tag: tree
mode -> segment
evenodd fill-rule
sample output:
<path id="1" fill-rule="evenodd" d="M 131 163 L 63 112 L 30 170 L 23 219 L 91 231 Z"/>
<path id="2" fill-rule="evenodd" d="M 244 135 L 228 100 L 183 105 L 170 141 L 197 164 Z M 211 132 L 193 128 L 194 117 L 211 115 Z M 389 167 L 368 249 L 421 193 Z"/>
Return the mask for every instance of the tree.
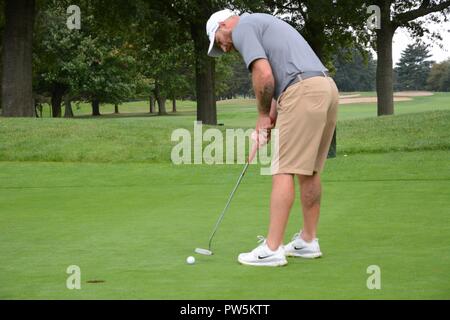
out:
<path id="1" fill-rule="evenodd" d="M 216 68 L 216 96 L 219 99 L 230 99 L 239 96 L 253 96 L 251 76 L 244 62 L 238 53 L 235 52 L 231 54 L 224 55 L 217 59 Z"/>
<path id="2" fill-rule="evenodd" d="M 359 50 L 353 49 L 343 49 L 333 58 L 333 64 L 336 71 L 333 77 L 339 89 L 339 90 L 348 92 L 355 91 L 373 91 L 375 87 L 376 62 L 374 61 L 371 53 L 366 51 L 365 57 Z"/>
<path id="3" fill-rule="evenodd" d="M 138 87 L 138 96 L 150 100 L 150 113 L 154 112 L 156 102 L 159 107 L 159 115 L 166 114 L 165 103 L 168 98 L 174 101 L 179 97 L 186 95 L 194 96 L 195 87 L 191 84 L 195 83 L 194 72 L 193 42 L 189 39 L 189 31 L 180 27 L 180 22 L 170 15 L 163 9 L 167 4 L 157 0 L 151 1 L 138 0 L 125 2 L 121 0 L 113 4 L 114 12 L 108 13 L 107 16 L 113 16 L 117 5 L 121 7 L 123 19 L 128 24 L 124 28 L 123 24 L 113 29 L 109 22 L 100 18 L 100 23 L 110 32 L 125 38 L 134 49 L 134 57 L 139 63 L 139 72 L 142 76 L 148 90 L 144 92 L 142 88 L 146 86 Z M 109 12 L 112 8 L 104 8 Z M 175 104 L 172 110 L 176 110 Z"/>
<path id="4" fill-rule="evenodd" d="M 374 4 L 379 6 L 380 10 L 380 29 L 376 29 L 376 50 L 378 55 L 377 64 L 377 85 L 378 107 L 378 115 L 390 115 L 394 113 L 393 94 L 393 75 L 392 42 L 395 31 L 400 27 L 404 27 L 411 31 L 413 37 L 421 37 L 427 34 L 439 39 L 439 35 L 435 34 L 431 34 L 425 25 L 415 20 L 421 17 L 430 15 L 429 20 L 435 22 L 440 22 L 445 15 L 449 12 L 450 0 L 413 0 L 409 1 L 397 0 L 367 0 L 365 4 L 370 5 Z"/>
<path id="5" fill-rule="evenodd" d="M 237 80 L 233 71 L 235 65 L 236 55 L 234 52 L 233 54 L 222 55 L 219 59 L 218 57 L 216 63 L 215 88 L 215 95 L 217 100 L 222 100 L 223 97 L 232 98 L 231 89 L 232 85 L 233 87 L 233 82 Z M 246 65 L 241 61 L 239 61 L 241 65 Z M 248 73 L 248 71 L 245 72 Z"/>
<path id="6" fill-rule="evenodd" d="M 215 70 L 216 60 L 206 55 L 209 47 L 209 40 L 206 34 L 205 27 L 210 15 L 218 10 L 226 8 L 234 8 L 238 9 L 247 8 L 263 8 L 264 1 L 254 0 L 176 0 L 172 1 L 160 0 L 152 0 L 147 2 L 172 19 L 177 22 L 180 30 L 188 30 L 190 39 L 186 38 L 187 41 L 193 41 L 195 65 L 195 86 L 197 105 L 197 120 L 210 125 L 217 125 L 217 113 L 215 91 L 216 82 L 215 79 Z"/>
<path id="7" fill-rule="evenodd" d="M 450 92 L 450 59 L 443 62 L 433 64 L 427 80 L 428 89 L 433 91 Z"/>
<path id="8" fill-rule="evenodd" d="M 397 90 L 424 90 L 425 88 L 427 79 L 431 69 L 432 61 L 427 61 L 427 59 L 431 57 L 428 47 L 421 43 L 409 44 L 406 49 L 402 53 L 401 58 L 396 68 L 397 76 Z"/>
<path id="9" fill-rule="evenodd" d="M 136 62 L 132 55 L 134 48 L 120 37 L 105 32 L 97 23 L 95 18 L 86 7 L 82 7 L 83 17 L 81 30 L 69 30 L 66 26 L 67 15 L 66 11 L 69 1 L 49 0 L 41 8 L 36 29 L 37 39 L 35 54 L 35 89 L 40 93 L 44 94 L 48 92 L 51 96 L 52 112 L 54 117 L 61 117 L 61 104 L 65 95 L 66 116 L 70 116 L 71 101 L 75 98 L 91 101 L 93 108 L 93 115 L 100 115 L 100 103 L 108 103 L 119 104 L 133 95 L 140 77 L 137 73 Z"/>
<path id="10" fill-rule="evenodd" d="M 35 115 L 32 91 L 32 55 L 33 27 L 35 12 L 35 0 L 6 0 L 5 11 L 5 29 L 2 48 L 3 53 L 2 62 L 2 115 L 8 117 L 32 117 Z"/>
<path id="11" fill-rule="evenodd" d="M 4 15 L 5 9 L 5 3 L 4 1 L 0 1 L 0 52 L 2 52 L 3 37 L 4 33 L 5 21 Z M 0 116 L 2 112 L 1 96 L 2 94 L 2 80 L 1 82 L 2 77 L 2 73 L 3 67 L 2 60 L 0 57 Z"/>
<path id="12" fill-rule="evenodd" d="M 347 48 L 356 47 L 362 50 L 369 42 L 370 38 L 365 29 L 366 13 L 362 0 L 348 0 L 344 1 L 328 0 L 316 1 L 318 0 L 295 0 L 291 1 L 279 0 L 266 0 L 265 2 L 275 15 L 282 16 L 285 21 L 289 23 L 300 32 L 305 39 L 310 45 L 315 53 L 328 68 L 333 69 L 332 60 L 333 56 L 339 52 L 342 48 Z"/>
<path id="13" fill-rule="evenodd" d="M 36 21 L 35 32 L 35 45 L 33 51 L 33 68 L 34 72 L 33 81 L 33 88 L 36 93 L 44 95 L 49 95 L 51 98 L 52 117 L 61 117 L 61 106 L 65 94 L 69 93 L 79 74 L 78 68 L 74 67 L 74 61 L 78 54 L 79 48 L 84 36 L 82 32 L 78 30 L 70 30 L 65 26 L 66 22 L 66 12 L 67 2 L 59 0 L 57 1 L 49 1 L 39 9 Z M 67 117 L 71 113 L 66 113 Z"/>
<path id="14" fill-rule="evenodd" d="M 169 47 L 154 48 L 148 44 L 143 44 L 139 57 L 146 63 L 140 68 L 147 78 L 154 79 L 153 93 L 158 105 L 160 115 L 166 114 L 165 105 L 166 99 L 169 98 L 176 102 L 176 97 L 181 97 L 190 92 L 195 91 L 192 85 L 194 81 L 193 72 L 193 51 L 191 41 L 183 44 L 176 44 Z M 176 110 L 176 105 L 173 105 L 173 110 Z"/>
<path id="15" fill-rule="evenodd" d="M 128 52 L 127 44 L 115 38 L 106 39 L 89 37 L 84 39 L 83 44 L 82 52 L 79 56 L 82 68 L 80 73 L 81 75 L 78 86 L 74 90 L 76 94 L 84 99 L 92 102 L 92 115 L 96 116 L 100 116 L 100 103 L 106 103 L 119 104 L 134 96 L 137 85 L 136 80 L 140 79 L 137 72 L 136 60 Z"/>
<path id="16" fill-rule="evenodd" d="M 225 5 L 225 1 L 222 2 L 210 0 L 177 0 L 173 1 L 164 1 L 160 4 L 170 16 L 178 21 L 181 29 L 190 30 L 190 36 L 194 44 L 196 97 L 197 101 L 197 120 L 202 121 L 204 124 L 217 125 L 217 115 L 215 93 L 215 82 L 214 78 L 215 68 L 215 62 L 213 58 L 207 56 L 207 52 L 209 45 L 209 40 L 205 33 L 205 25 L 211 14 L 220 9 L 221 9 L 221 4 Z"/>

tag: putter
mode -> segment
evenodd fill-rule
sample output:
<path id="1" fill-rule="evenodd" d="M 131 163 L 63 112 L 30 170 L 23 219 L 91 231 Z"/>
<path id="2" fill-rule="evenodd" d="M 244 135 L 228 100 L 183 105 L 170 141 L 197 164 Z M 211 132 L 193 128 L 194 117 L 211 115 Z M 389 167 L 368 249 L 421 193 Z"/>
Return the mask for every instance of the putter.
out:
<path id="1" fill-rule="evenodd" d="M 211 250 L 212 241 L 223 218 L 229 206 L 234 195 L 244 176 L 246 172 L 256 153 L 258 145 L 254 144 L 250 155 L 247 160 L 245 165 L 239 177 L 235 186 L 230 195 L 225 207 L 222 212 L 218 219 L 211 235 L 209 239 L 208 249 L 198 248 L 195 249 L 195 252 L 202 255 L 209 255 L 207 256 L 213 255 L 212 248 Z"/>

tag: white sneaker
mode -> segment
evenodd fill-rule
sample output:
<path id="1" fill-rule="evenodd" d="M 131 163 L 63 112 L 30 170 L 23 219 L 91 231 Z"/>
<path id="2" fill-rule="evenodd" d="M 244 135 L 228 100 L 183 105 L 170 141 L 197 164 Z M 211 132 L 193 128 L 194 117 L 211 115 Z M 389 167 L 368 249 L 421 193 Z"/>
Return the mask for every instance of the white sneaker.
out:
<path id="1" fill-rule="evenodd" d="M 317 238 L 310 242 L 307 242 L 301 238 L 300 233 L 296 233 L 293 238 L 291 242 L 284 246 L 285 255 L 287 256 L 307 258 L 312 259 L 317 258 L 322 256 L 320 249 L 319 243 Z"/>
<path id="2" fill-rule="evenodd" d="M 288 263 L 284 253 L 283 246 L 281 246 L 275 251 L 273 251 L 267 246 L 265 238 L 261 236 L 258 236 L 259 241 L 261 244 L 256 248 L 250 252 L 246 253 L 242 253 L 238 256 L 238 260 L 241 264 L 255 266 L 268 266 L 273 267 L 286 265 Z"/>

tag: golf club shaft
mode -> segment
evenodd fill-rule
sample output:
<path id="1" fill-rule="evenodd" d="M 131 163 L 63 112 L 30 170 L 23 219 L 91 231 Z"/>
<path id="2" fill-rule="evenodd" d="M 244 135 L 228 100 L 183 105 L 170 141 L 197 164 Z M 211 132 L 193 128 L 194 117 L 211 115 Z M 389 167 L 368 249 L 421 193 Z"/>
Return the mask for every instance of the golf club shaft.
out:
<path id="1" fill-rule="evenodd" d="M 226 212 L 237 189 L 241 182 L 241 181 L 245 174 L 247 170 L 250 163 L 251 162 L 247 161 L 241 174 L 233 190 L 230 195 L 225 207 L 222 212 L 216 224 L 210 237 L 209 242 L 208 248 L 211 252 L 211 246 L 213 238 Z"/>

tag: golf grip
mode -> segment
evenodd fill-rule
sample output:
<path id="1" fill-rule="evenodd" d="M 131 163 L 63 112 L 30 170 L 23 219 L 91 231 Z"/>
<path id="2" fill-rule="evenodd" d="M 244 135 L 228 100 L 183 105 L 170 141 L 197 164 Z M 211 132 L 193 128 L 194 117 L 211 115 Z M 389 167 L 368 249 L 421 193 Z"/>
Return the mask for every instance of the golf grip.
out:
<path id="1" fill-rule="evenodd" d="M 247 161 L 249 162 L 247 163 L 251 163 L 253 160 L 256 154 L 258 147 L 258 143 L 254 143 L 251 151 Z"/>

